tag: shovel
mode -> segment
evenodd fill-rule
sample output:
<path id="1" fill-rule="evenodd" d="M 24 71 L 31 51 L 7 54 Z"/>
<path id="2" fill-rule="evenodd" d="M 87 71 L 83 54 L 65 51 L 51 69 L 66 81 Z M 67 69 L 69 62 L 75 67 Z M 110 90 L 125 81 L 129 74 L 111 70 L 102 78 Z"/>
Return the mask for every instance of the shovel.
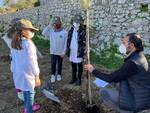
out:
<path id="1" fill-rule="evenodd" d="M 46 97 L 53 101 L 57 103 L 60 103 L 60 101 L 58 97 L 56 96 L 51 92 L 45 89 L 43 89 L 42 92 Z"/>
<path id="2" fill-rule="evenodd" d="M 60 101 L 58 97 L 56 96 L 55 96 L 54 92 L 53 88 L 54 89 L 53 83 L 52 85 L 49 81 L 48 83 L 47 81 L 46 86 L 41 87 L 40 90 L 46 97 L 54 102 L 59 103 L 60 105 Z"/>

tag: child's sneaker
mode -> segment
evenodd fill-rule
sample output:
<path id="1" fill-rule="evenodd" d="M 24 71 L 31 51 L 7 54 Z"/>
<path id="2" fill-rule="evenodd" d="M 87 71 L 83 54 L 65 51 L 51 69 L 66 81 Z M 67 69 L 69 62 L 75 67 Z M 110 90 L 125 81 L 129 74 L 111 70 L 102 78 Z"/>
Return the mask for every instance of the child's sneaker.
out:
<path id="1" fill-rule="evenodd" d="M 33 112 L 39 111 L 41 108 L 41 104 L 34 104 L 32 107 Z"/>
<path id="2" fill-rule="evenodd" d="M 62 75 L 57 75 L 57 81 L 60 81 L 62 79 L 61 76 Z"/>
<path id="3" fill-rule="evenodd" d="M 27 110 L 24 108 L 22 108 L 21 111 L 21 113 L 27 113 Z"/>
<path id="4" fill-rule="evenodd" d="M 41 104 L 34 104 L 32 107 L 33 112 L 39 111 L 41 108 Z M 24 107 L 22 110 L 21 108 L 21 113 L 27 113 L 27 111 Z"/>
<path id="5" fill-rule="evenodd" d="M 51 75 L 51 83 L 54 83 L 55 81 L 55 75 Z"/>

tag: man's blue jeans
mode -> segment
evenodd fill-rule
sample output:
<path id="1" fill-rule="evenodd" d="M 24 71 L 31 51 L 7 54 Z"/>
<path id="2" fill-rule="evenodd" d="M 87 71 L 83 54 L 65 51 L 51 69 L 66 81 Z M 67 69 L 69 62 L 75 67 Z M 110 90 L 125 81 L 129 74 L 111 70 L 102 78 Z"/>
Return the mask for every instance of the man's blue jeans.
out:
<path id="1" fill-rule="evenodd" d="M 27 113 L 33 113 L 32 108 L 32 107 L 34 103 L 35 90 L 34 92 L 34 90 L 32 91 L 23 91 L 24 97 L 24 104 L 25 108 L 27 111 Z"/>

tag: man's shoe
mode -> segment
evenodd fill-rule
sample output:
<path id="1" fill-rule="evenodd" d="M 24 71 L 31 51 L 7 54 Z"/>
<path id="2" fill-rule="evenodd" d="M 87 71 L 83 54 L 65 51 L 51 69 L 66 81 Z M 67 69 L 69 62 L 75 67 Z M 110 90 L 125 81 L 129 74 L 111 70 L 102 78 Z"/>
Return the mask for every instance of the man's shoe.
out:
<path id="1" fill-rule="evenodd" d="M 68 83 L 71 84 L 77 83 L 76 82 L 76 80 L 72 80 Z"/>

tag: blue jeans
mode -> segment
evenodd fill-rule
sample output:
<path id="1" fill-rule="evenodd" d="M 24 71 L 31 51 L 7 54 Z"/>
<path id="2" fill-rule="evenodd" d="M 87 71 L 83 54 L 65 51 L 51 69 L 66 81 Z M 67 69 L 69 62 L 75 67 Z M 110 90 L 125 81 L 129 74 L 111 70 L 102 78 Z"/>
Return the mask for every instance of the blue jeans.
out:
<path id="1" fill-rule="evenodd" d="M 27 111 L 27 113 L 33 113 L 32 107 L 34 103 L 35 90 L 34 92 L 34 90 L 32 91 L 23 91 L 24 99 L 24 104 L 25 108 Z"/>
<path id="2" fill-rule="evenodd" d="M 62 56 L 56 55 L 51 54 L 51 75 L 55 75 L 56 73 L 56 65 L 59 67 L 57 68 L 58 70 L 57 74 L 60 75 L 61 75 L 62 71 L 62 66 L 63 58 L 60 57 Z"/>

